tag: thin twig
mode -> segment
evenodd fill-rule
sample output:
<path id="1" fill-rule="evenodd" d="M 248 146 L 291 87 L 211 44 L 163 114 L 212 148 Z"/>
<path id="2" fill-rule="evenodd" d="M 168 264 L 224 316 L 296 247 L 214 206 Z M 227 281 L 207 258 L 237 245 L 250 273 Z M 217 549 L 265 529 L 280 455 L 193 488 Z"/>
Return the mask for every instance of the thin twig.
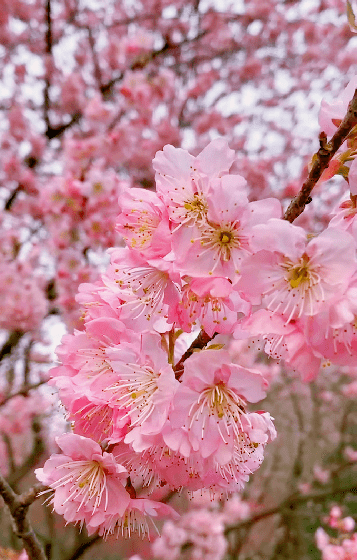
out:
<path id="1" fill-rule="evenodd" d="M 88 26 L 87 28 L 88 36 L 88 40 L 90 48 L 92 55 L 93 64 L 94 68 L 94 75 L 97 85 L 98 88 L 101 92 L 102 84 L 102 80 L 100 67 L 99 62 L 95 48 L 95 43 L 92 31 Z"/>
<path id="2" fill-rule="evenodd" d="M 274 507 L 263 510 L 259 512 L 247 519 L 237 524 L 228 527 L 225 531 L 226 535 L 233 531 L 244 528 L 248 528 L 255 523 L 267 517 L 277 514 L 281 514 L 286 509 L 292 509 L 296 506 L 312 501 L 314 502 L 323 501 L 329 498 L 332 498 L 340 494 L 346 494 L 350 493 L 357 494 L 357 486 L 346 486 L 345 488 L 328 489 L 321 492 L 316 492 L 303 495 L 298 495 L 294 494 L 281 502 L 281 503 Z"/>
<path id="3" fill-rule="evenodd" d="M 17 330 L 11 332 L 0 350 L 0 361 L 6 356 L 11 353 L 14 347 L 18 344 L 20 340 L 24 335 L 25 334 L 21 331 L 17 331 Z"/>
<path id="4" fill-rule="evenodd" d="M 181 358 L 177 364 L 173 367 L 175 374 L 176 379 L 180 379 L 183 373 L 184 369 L 184 362 L 198 349 L 202 349 L 215 337 L 217 333 L 216 333 L 211 337 L 202 329 L 199 334 L 186 351 Z"/>
<path id="5" fill-rule="evenodd" d="M 45 41 L 46 49 L 45 47 L 46 57 L 52 57 L 52 31 L 51 8 L 51 0 L 46 0 L 45 16 L 46 26 Z M 44 104 L 43 108 L 44 114 L 44 120 L 48 131 L 51 127 L 49 117 L 50 102 L 49 95 L 49 90 L 51 85 L 48 74 L 46 71 L 44 94 Z"/>
<path id="6" fill-rule="evenodd" d="M 312 162 L 312 166 L 307 179 L 303 184 L 299 193 L 291 202 L 283 218 L 291 223 L 304 211 L 305 207 L 311 200 L 311 192 L 321 176 L 323 171 L 327 168 L 332 158 L 345 140 L 353 128 L 357 123 L 357 91 L 356 89 L 354 95 L 348 106 L 347 113 L 333 136 L 328 143 L 325 132 L 321 132 L 319 137 L 320 143 L 320 148 L 313 157 Z"/>
<path id="7" fill-rule="evenodd" d="M 98 535 L 95 535 L 87 540 L 79 546 L 78 547 L 66 560 L 78 560 L 85 552 L 87 550 L 102 538 Z"/>
<path id="8" fill-rule="evenodd" d="M 38 420 L 34 418 L 32 426 L 32 429 L 34 436 L 33 448 L 30 454 L 26 459 L 21 466 L 20 466 L 7 477 L 8 483 L 14 486 L 38 463 L 42 456 L 45 450 L 43 440 L 41 434 L 41 426 Z"/>
<path id="9" fill-rule="evenodd" d="M 39 387 L 47 383 L 47 381 L 43 380 L 33 384 L 25 385 L 18 391 L 0 399 L 0 407 L 4 405 L 6 403 L 13 398 L 17 396 L 27 396 L 29 392 L 30 391 Z"/>

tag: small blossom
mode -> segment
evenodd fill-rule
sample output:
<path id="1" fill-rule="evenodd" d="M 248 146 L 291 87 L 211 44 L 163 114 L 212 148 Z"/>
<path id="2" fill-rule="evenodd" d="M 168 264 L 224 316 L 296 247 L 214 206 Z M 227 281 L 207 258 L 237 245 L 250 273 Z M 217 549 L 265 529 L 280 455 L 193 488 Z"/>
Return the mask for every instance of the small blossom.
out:
<path id="1" fill-rule="evenodd" d="M 54 454 L 48 459 L 43 467 L 35 471 L 38 480 L 47 485 L 55 491 L 51 501 L 55 511 L 63 516 L 68 522 L 78 522 L 82 525 L 90 519 L 92 526 L 98 527 L 110 515 L 122 515 L 130 501 L 130 497 L 125 489 L 125 485 L 128 474 L 125 468 L 117 463 L 113 455 L 102 451 L 101 447 L 93 441 L 85 437 L 73 434 L 65 434 L 57 439 L 57 443 L 64 454 Z"/>

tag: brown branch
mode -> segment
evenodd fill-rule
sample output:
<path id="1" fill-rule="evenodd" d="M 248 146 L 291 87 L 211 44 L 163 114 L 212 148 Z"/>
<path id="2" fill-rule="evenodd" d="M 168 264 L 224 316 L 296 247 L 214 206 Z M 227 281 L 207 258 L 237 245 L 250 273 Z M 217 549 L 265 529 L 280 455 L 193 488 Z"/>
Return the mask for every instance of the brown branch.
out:
<path id="1" fill-rule="evenodd" d="M 320 148 L 313 157 L 312 162 L 312 166 L 307 179 L 303 184 L 299 193 L 291 202 L 283 218 L 291 223 L 304 211 L 305 207 L 311 200 L 310 194 L 321 176 L 323 171 L 327 168 L 332 158 L 345 140 L 353 128 L 357 123 L 357 91 L 356 89 L 354 95 L 348 106 L 347 113 L 333 136 L 328 143 L 325 132 L 321 132 L 319 137 L 320 143 Z"/>
<path id="2" fill-rule="evenodd" d="M 88 40 L 90 48 L 92 55 L 93 64 L 94 68 L 94 75 L 97 85 L 98 88 L 101 92 L 102 84 L 102 80 L 100 67 L 97 55 L 95 48 L 95 44 L 93 35 L 92 31 L 88 26 L 87 30 L 88 34 Z"/>
<path id="3" fill-rule="evenodd" d="M 33 468 L 39 461 L 44 452 L 45 448 L 41 434 L 41 426 L 38 420 L 34 418 L 32 426 L 32 430 L 34 434 L 34 439 L 32 451 L 25 461 L 13 472 L 6 478 L 8 482 L 11 486 L 15 486 L 22 478 L 28 474 L 29 470 Z"/>
<path id="4" fill-rule="evenodd" d="M 73 115 L 68 123 L 56 126 L 51 125 L 49 114 L 50 110 L 50 97 L 49 93 L 51 85 L 50 78 L 46 72 L 43 94 L 43 116 L 46 127 L 45 135 L 50 140 L 60 136 L 69 128 L 78 122 L 82 116 L 81 113 L 77 112 Z M 45 53 L 47 57 L 52 57 L 53 38 L 52 29 L 51 0 L 46 0 L 45 15 L 46 30 L 45 37 Z"/>
<path id="5" fill-rule="evenodd" d="M 39 387 L 47 383 L 47 381 L 43 380 L 33 384 L 23 385 L 22 389 L 16 392 L 6 396 L 7 397 L 0 398 L 0 407 L 16 396 L 27 396 L 29 392 L 30 391 Z"/>
<path id="6" fill-rule="evenodd" d="M 281 503 L 274 507 L 263 510 L 259 512 L 247 519 L 239 523 L 226 528 L 225 533 L 227 536 L 230 532 L 244 528 L 248 528 L 255 523 L 265 518 L 273 515 L 280 514 L 287 509 L 294 509 L 295 506 L 301 505 L 310 501 L 318 502 L 319 501 L 323 501 L 329 498 L 334 498 L 336 495 L 352 493 L 357 495 L 357 486 L 354 485 L 343 488 L 335 489 L 328 489 L 321 492 L 315 492 L 303 495 L 296 496 L 295 494 L 282 501 Z"/>
<path id="7" fill-rule="evenodd" d="M 202 329 L 197 337 L 183 355 L 177 364 L 173 368 L 175 375 L 176 379 L 180 379 L 183 373 L 184 369 L 184 362 L 198 349 L 202 349 L 215 337 L 217 333 L 216 333 L 211 337 Z"/>
<path id="8" fill-rule="evenodd" d="M 46 47 L 45 52 L 48 57 L 52 56 L 52 32 L 51 9 L 51 0 L 46 0 L 45 17 L 46 24 L 45 43 Z M 43 110 L 45 123 L 48 131 L 51 127 L 49 117 L 50 102 L 49 95 L 49 91 L 51 84 L 48 76 L 46 71 L 44 94 L 44 105 Z"/>
<path id="9" fill-rule="evenodd" d="M 75 124 L 81 119 L 82 115 L 81 113 L 77 112 L 72 116 L 70 121 L 67 123 L 54 127 L 49 124 L 47 126 L 46 135 L 49 140 L 61 136 L 67 129 L 71 127 Z"/>
<path id="10" fill-rule="evenodd" d="M 2 438 L 6 448 L 6 456 L 8 468 L 10 472 L 13 472 L 16 468 L 16 466 L 14 458 L 13 449 L 9 435 L 5 432 L 2 432 L 1 435 Z"/>
<path id="11" fill-rule="evenodd" d="M 25 334 L 21 331 L 12 331 L 9 335 L 7 341 L 5 342 L 0 350 L 0 361 L 6 356 L 12 352 L 13 348 L 18 344 L 20 340 L 24 335 Z"/>
<path id="12" fill-rule="evenodd" d="M 29 385 L 30 365 L 30 354 L 34 341 L 31 339 L 27 345 L 24 352 L 24 358 L 23 379 L 23 384 L 25 388 Z"/>
<path id="13" fill-rule="evenodd" d="M 43 485 L 36 485 L 24 494 L 19 495 L 15 493 L 5 479 L 0 474 L 0 494 L 9 510 L 15 526 L 16 535 L 23 540 L 24 547 L 30 560 L 47 560 L 45 553 L 35 534 L 27 517 L 29 507 L 37 497 L 40 491 L 44 489 Z"/>
<path id="14" fill-rule="evenodd" d="M 196 36 L 190 39 L 186 38 L 179 43 L 172 43 L 165 41 L 164 45 L 159 49 L 153 51 L 134 60 L 130 66 L 129 69 L 133 71 L 142 69 L 157 58 L 163 54 L 178 51 L 183 45 L 197 41 L 206 35 L 208 31 L 202 31 Z M 124 76 L 124 72 L 121 72 L 119 75 L 113 78 L 106 83 L 101 86 L 100 90 L 103 95 L 108 95 L 111 91 L 112 87 L 118 82 L 122 80 Z"/>
<path id="15" fill-rule="evenodd" d="M 92 546 L 102 538 L 98 535 L 95 535 L 87 540 L 79 546 L 78 547 L 66 560 L 76 560 L 82 556 L 85 552 L 86 550 Z"/>
<path id="16" fill-rule="evenodd" d="M 4 205 L 4 210 L 6 211 L 10 211 L 14 202 L 16 199 L 18 194 L 21 192 L 22 188 L 19 184 L 10 194 Z"/>

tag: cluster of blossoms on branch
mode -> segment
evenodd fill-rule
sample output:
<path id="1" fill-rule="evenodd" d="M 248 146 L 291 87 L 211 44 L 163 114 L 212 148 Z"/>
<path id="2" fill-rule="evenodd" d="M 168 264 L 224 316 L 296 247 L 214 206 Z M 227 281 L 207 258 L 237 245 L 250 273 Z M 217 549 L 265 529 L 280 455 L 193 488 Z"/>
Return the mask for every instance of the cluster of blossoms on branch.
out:
<path id="1" fill-rule="evenodd" d="M 151 546 L 152 557 L 158 560 L 165 560 L 169 558 L 173 560 L 179 560 L 186 551 L 187 557 L 197 560 L 221 560 L 225 557 L 228 546 L 225 530 L 228 526 L 246 520 L 249 516 L 251 508 L 249 504 L 241 500 L 238 494 L 233 495 L 229 500 L 223 501 L 208 499 L 207 493 L 201 492 L 194 493 L 191 503 L 191 510 L 182 515 L 178 521 L 169 520 L 164 523 L 160 537 L 155 540 Z"/>
<path id="2" fill-rule="evenodd" d="M 343 517 L 341 508 L 337 506 L 332 507 L 328 517 L 324 520 L 329 528 L 329 532 L 335 533 L 333 536 L 328 534 L 322 527 L 318 528 L 315 536 L 317 546 L 322 553 L 322 560 L 353 560 L 357 555 L 357 533 L 353 532 L 355 528 L 355 521 L 351 516 Z"/>
<path id="3" fill-rule="evenodd" d="M 246 179 L 229 172 L 236 156 L 222 137 L 211 142 L 196 158 L 184 150 L 168 145 L 157 153 L 153 163 L 156 174 L 156 192 L 133 188 L 124 190 L 119 199 L 121 209 L 116 228 L 126 241 L 126 247 L 110 249 L 110 265 L 97 283 L 81 285 L 77 299 L 84 308 L 82 329 L 64 337 L 57 352 L 61 365 L 52 370 L 52 379 L 71 420 L 74 432 L 57 438 L 62 454 L 54 455 L 36 473 L 39 480 L 54 490 L 53 507 L 69 521 L 87 525 L 89 533 L 128 535 L 133 528 L 145 534 L 149 531 L 146 516 L 177 515 L 169 506 L 147 497 L 136 498 L 136 488 L 157 492 L 164 485 L 170 490 L 209 488 L 212 492 L 225 493 L 242 489 L 252 473 L 261 465 L 266 444 L 277 436 L 271 417 L 266 411 L 249 412 L 248 405 L 264 399 L 268 385 L 261 372 L 234 362 L 224 344 L 227 334 L 239 339 L 259 337 L 268 355 L 284 360 L 307 380 L 315 378 L 322 362 L 356 366 L 356 299 L 357 277 L 356 240 L 353 227 L 341 227 L 340 211 L 321 234 L 308 235 L 304 229 L 283 219 L 280 201 L 270 198 L 249 202 Z M 350 225 L 355 213 L 347 215 Z"/>
<path id="4" fill-rule="evenodd" d="M 247 411 L 247 402 L 255 403 L 265 397 L 267 383 L 259 371 L 248 369 L 232 362 L 226 348 L 214 344 L 182 361 L 184 332 L 198 334 L 202 326 L 207 341 L 216 333 L 232 333 L 239 317 L 249 315 L 250 306 L 233 287 L 239 277 L 238 267 L 246 254 L 250 254 L 248 238 L 256 225 L 281 214 L 279 201 L 248 203 L 244 178 L 228 174 L 235 156 L 222 139 L 212 142 L 196 159 L 186 151 L 168 146 L 156 156 L 157 193 L 130 188 L 120 199 L 122 209 L 117 226 L 127 241 L 127 247 L 111 250 L 111 265 L 98 283 L 81 285 L 78 299 L 84 307 L 84 330 L 64 337 L 57 354 L 62 364 L 52 371 L 53 381 L 73 423 L 74 433 L 61 436 L 57 441 L 64 455 L 53 455 L 37 473 L 38 478 L 55 490 L 54 508 L 69 521 L 85 522 L 89 531 L 99 530 L 100 534 L 127 531 L 133 525 L 145 532 L 146 526 L 140 514 L 174 514 L 170 507 L 152 500 L 135 498 L 134 486 L 160 487 L 166 484 L 172 490 L 209 488 L 225 493 L 241 488 L 261 463 L 266 443 L 276 435 L 269 413 Z M 247 241 L 242 243 L 245 226 Z M 193 250 L 197 261 L 191 263 Z"/>
<path id="5" fill-rule="evenodd" d="M 0 472 L 16 493 L 24 476 L 54 452 L 37 476 L 51 488 L 54 509 L 72 522 L 104 535 L 149 531 L 148 517 L 171 516 L 155 546 L 155 557 L 193 556 L 196 560 L 240 555 L 236 542 L 249 539 L 250 525 L 226 533 L 229 514 L 223 518 L 216 511 L 194 511 L 180 518 L 164 503 L 180 488 L 207 489 L 216 496 L 241 489 L 266 455 L 264 466 L 245 493 L 250 501 L 259 487 L 258 509 L 275 506 L 274 501 L 296 487 L 304 494 L 317 484 L 338 487 L 346 468 L 357 460 L 348 417 L 357 382 L 337 387 L 336 374 L 355 375 L 355 221 L 357 186 L 355 129 L 334 157 L 318 183 L 340 173 L 349 183 L 351 196 L 329 217 L 346 184 L 343 180 L 321 190 L 295 227 L 282 220 L 282 205 L 299 191 L 308 169 L 295 181 L 297 171 L 312 149 L 312 114 L 322 92 L 333 91 L 353 72 L 356 59 L 355 38 L 345 19 L 346 0 L 248 0 L 225 5 L 197 0 L 84 1 L 68 0 L 4 0 L 0 16 L 2 90 L 0 108 L 3 117 L 0 138 L 0 340 L 1 383 L 0 388 Z M 63 431 L 50 411 L 47 371 L 51 357 L 42 353 L 59 322 L 70 330 L 57 353 L 62 366 L 51 372 L 74 432 L 60 436 L 57 450 L 51 435 Z M 355 79 L 333 105 L 323 101 L 319 125 L 330 138 L 341 124 L 356 85 Z M 1 486 L 2 493 L 30 558 L 42 558 L 23 525 L 23 496 L 14 497 Z M 272 539 L 278 550 L 306 502 L 286 517 L 286 499 L 279 504 L 281 524 Z M 77 558 L 83 544 L 97 541 L 67 527 L 68 547 L 60 556 Z M 51 527 L 40 514 L 33 525 L 50 556 L 57 556 Z M 276 435 L 270 415 L 257 409 L 268 388 L 271 405 L 260 406 L 285 421 L 277 446 L 265 444 Z M 314 384 L 302 386 L 285 373 L 281 358 L 305 380 L 315 379 L 320 365 L 333 363 Z M 120 247 L 111 251 L 111 265 L 98 283 L 99 266 L 108 247 Z M 325 432 L 338 457 L 331 462 L 323 449 Z M 291 448 L 284 443 L 284 428 L 291 425 Z M 315 413 L 310 423 L 304 390 Z M 271 459 L 285 473 L 282 477 L 271 468 Z M 37 497 L 43 485 L 34 485 L 31 501 Z M 191 147 L 195 158 L 177 146 Z M 289 538 L 282 554 L 289 558 Z M 225 138 L 206 147 L 217 135 Z M 21 502 L 20 520 L 14 508 Z M 79 319 L 79 306 L 84 307 L 83 320 Z M 288 415 L 290 397 L 295 409 Z M 310 484 L 312 464 L 316 481 Z M 262 538 L 264 556 L 270 555 Z"/>

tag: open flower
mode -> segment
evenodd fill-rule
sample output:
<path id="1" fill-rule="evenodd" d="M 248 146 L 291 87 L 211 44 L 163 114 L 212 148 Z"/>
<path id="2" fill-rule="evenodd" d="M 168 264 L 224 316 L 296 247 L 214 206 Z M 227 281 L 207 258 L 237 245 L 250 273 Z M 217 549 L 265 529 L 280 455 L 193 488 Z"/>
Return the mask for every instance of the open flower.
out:
<path id="1" fill-rule="evenodd" d="M 179 279 L 178 274 L 172 274 L 172 264 L 161 259 L 156 259 L 146 262 L 132 250 L 119 248 L 112 251 L 111 256 L 111 265 L 106 274 L 102 277 L 105 284 L 117 297 L 117 301 L 111 303 L 117 308 L 121 320 L 131 329 L 135 331 L 142 331 L 150 329 L 156 321 L 163 318 L 168 319 L 169 307 L 175 306 L 179 299 L 178 290 L 172 278 Z"/>
<path id="2" fill-rule="evenodd" d="M 74 434 L 65 434 L 57 438 L 57 443 L 64 454 L 54 454 L 47 460 L 43 468 L 36 469 L 35 474 L 40 481 L 55 491 L 51 500 L 54 510 L 65 518 L 69 522 L 78 522 L 82 525 L 91 519 L 91 526 L 97 527 L 112 515 L 123 515 L 130 501 L 130 497 L 124 486 L 128 476 L 127 470 L 115 460 L 114 456 L 110 453 L 103 452 L 99 444 L 87 438 Z"/>
<path id="3" fill-rule="evenodd" d="M 210 180 L 227 174 L 235 158 L 235 152 L 229 148 L 226 140 L 220 138 L 211 142 L 196 158 L 185 150 L 168 145 L 158 152 L 153 161 L 153 166 L 156 172 L 157 192 L 163 199 L 167 207 L 170 218 L 179 227 L 183 225 L 192 225 L 199 222 L 206 217 L 208 208 L 207 195 L 210 188 Z M 244 179 L 240 177 L 242 185 L 246 184 Z"/>
<path id="4" fill-rule="evenodd" d="M 253 243 L 256 253 L 245 260 L 241 269 L 241 277 L 237 286 L 241 294 L 253 304 L 263 303 L 266 308 L 285 317 L 287 323 L 300 317 L 316 315 L 331 300 L 344 292 L 352 275 L 356 268 L 356 247 L 353 237 L 344 231 L 329 228 L 307 243 L 305 230 L 281 220 L 272 219 L 266 224 L 256 225 Z"/>
<path id="5" fill-rule="evenodd" d="M 157 534 L 159 533 L 154 520 L 162 517 L 175 519 L 179 518 L 179 514 L 169 505 L 146 498 L 136 498 L 130 500 L 128 505 L 123 515 L 117 515 L 109 516 L 105 523 L 102 524 L 99 530 L 100 536 L 106 536 L 114 534 L 118 537 L 122 536 L 130 538 L 133 532 L 137 533 L 142 537 L 151 536 L 152 530 Z M 89 522 L 89 533 L 91 533 L 90 524 Z"/>
<path id="6" fill-rule="evenodd" d="M 190 449 L 187 453 L 196 452 L 204 459 L 210 458 L 205 468 L 208 485 L 214 486 L 220 483 L 222 478 L 229 485 L 232 481 L 241 487 L 242 474 L 247 475 L 256 470 L 262 461 L 264 444 L 275 437 L 275 430 L 269 415 L 246 412 L 246 401 L 257 402 L 265 397 L 266 382 L 260 373 L 231 363 L 226 350 L 207 349 L 191 356 L 185 363 L 185 368 L 181 383 L 173 400 L 173 410 L 169 416 L 174 432 L 165 435 L 165 442 L 174 449 L 178 438 L 178 432 L 182 431 L 188 439 Z"/>
<path id="7" fill-rule="evenodd" d="M 232 283 L 224 278 L 193 278 L 183 289 L 182 301 L 178 304 L 178 313 L 180 325 L 186 332 L 190 332 L 192 328 L 199 322 L 209 336 L 213 336 L 214 332 L 225 333 L 230 333 L 238 317 L 238 312 L 248 314 L 250 307 L 247 301 L 242 300 L 237 292 L 233 290 Z"/>

